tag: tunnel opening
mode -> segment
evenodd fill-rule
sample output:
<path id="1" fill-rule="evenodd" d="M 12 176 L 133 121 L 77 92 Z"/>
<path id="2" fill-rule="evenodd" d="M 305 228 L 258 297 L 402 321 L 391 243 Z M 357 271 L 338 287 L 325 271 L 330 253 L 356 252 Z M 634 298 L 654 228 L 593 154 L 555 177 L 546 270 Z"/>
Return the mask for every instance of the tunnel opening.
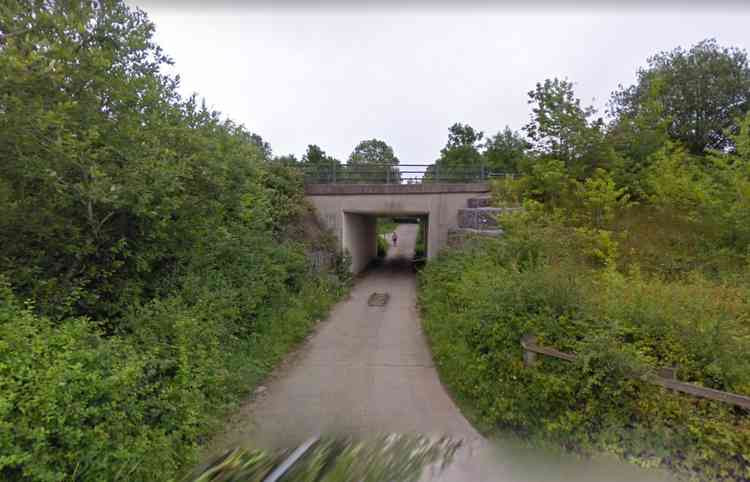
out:
<path id="1" fill-rule="evenodd" d="M 353 212 L 343 211 L 343 248 L 351 258 L 351 271 L 355 274 L 361 273 L 369 268 L 379 266 L 394 270 L 413 269 L 416 263 L 423 263 L 427 256 L 427 240 L 429 217 L 427 213 L 411 213 Z M 395 241 L 393 235 L 395 231 L 396 235 Z"/>

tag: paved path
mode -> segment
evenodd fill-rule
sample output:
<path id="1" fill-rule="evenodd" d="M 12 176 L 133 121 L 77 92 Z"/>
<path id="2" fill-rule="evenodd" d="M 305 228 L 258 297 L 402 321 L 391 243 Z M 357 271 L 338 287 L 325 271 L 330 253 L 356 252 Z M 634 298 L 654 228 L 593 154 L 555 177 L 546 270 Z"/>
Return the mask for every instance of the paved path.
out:
<path id="1" fill-rule="evenodd" d="M 446 433 L 465 438 L 475 439 L 479 436 L 457 409 L 441 385 L 421 330 L 416 305 L 416 280 L 408 260 L 412 257 L 418 225 L 404 224 L 397 228 L 398 242 L 396 247 L 391 247 L 385 265 L 375 269 L 357 281 L 348 299 L 336 305 L 328 318 L 295 357 L 268 385 L 263 394 L 240 410 L 230 430 L 220 440 L 220 445 L 248 444 L 270 448 L 291 446 L 316 433 L 338 433 L 371 434 L 382 432 L 416 432 L 428 434 Z M 385 307 L 371 307 L 366 304 L 372 292 L 387 292 L 391 297 Z"/>
<path id="2" fill-rule="evenodd" d="M 664 474 L 642 471 L 634 466 L 614 460 L 592 461 L 482 438 L 460 413 L 440 383 L 421 329 L 416 304 L 416 278 L 410 263 L 418 225 L 398 225 L 398 245 L 390 250 L 386 264 L 369 272 L 357 281 L 348 299 L 337 304 L 310 339 L 279 368 L 267 383 L 265 391 L 243 406 L 230 420 L 227 431 L 214 441 L 211 452 L 239 445 L 273 449 L 294 447 L 312 435 L 337 433 L 363 435 L 392 432 L 440 435 L 446 434 L 465 440 L 465 448 L 460 451 L 454 463 L 438 478 L 442 481 L 560 481 L 575 480 L 580 482 L 619 481 L 657 481 L 670 480 Z M 385 307 L 369 307 L 366 302 L 372 292 L 389 292 L 390 300 Z"/>

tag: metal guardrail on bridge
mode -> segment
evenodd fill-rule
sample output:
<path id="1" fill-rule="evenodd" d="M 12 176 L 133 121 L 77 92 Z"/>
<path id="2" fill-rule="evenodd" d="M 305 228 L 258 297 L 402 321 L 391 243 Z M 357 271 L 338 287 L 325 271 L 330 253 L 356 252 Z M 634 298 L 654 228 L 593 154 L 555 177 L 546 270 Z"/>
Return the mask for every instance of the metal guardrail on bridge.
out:
<path id="1" fill-rule="evenodd" d="M 491 172 L 484 165 L 474 166 L 447 167 L 438 165 L 410 164 L 373 164 L 317 166 L 304 168 L 304 174 L 305 182 L 309 184 L 410 184 L 433 183 L 461 183 L 484 182 L 492 178 L 507 176 L 513 176 L 513 174 Z"/>

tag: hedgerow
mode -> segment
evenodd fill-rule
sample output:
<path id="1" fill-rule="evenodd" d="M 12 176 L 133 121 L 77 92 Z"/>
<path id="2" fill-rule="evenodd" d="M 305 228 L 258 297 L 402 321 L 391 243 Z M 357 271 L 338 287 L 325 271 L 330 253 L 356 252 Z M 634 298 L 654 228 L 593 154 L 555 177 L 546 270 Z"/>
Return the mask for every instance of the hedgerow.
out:
<path id="1" fill-rule="evenodd" d="M 288 349 L 303 338 L 346 286 L 339 275 L 347 272 L 340 259 L 331 270 L 314 271 L 306 258 L 309 251 L 333 251 L 331 237 L 316 224 L 310 207 L 305 203 L 301 173 L 273 158 L 267 142 L 177 92 L 178 79 L 161 72 L 170 61 L 153 40 L 154 27 L 143 12 L 120 2 L 10 2 L 0 8 L 0 132 L 0 388 L 0 480 L 174 480 L 194 463 L 199 446 L 209 438 L 224 413 L 266 375 Z"/>
<path id="2" fill-rule="evenodd" d="M 746 188 L 750 173 L 750 116 L 730 138 L 737 148 L 733 153 L 713 152 L 702 158 L 688 155 L 678 144 L 668 142 L 648 158 L 648 167 L 641 173 L 637 203 L 613 178 L 612 172 L 599 167 L 583 180 L 572 174 L 562 162 L 542 157 L 523 177 L 495 183 L 495 202 L 523 206 L 522 210 L 500 217 L 506 236 L 498 240 L 475 240 L 429 264 L 420 277 L 420 298 L 426 332 L 443 379 L 476 415 L 482 425 L 560 444 L 581 454 L 607 450 L 646 466 L 667 466 L 679 474 L 702 479 L 750 480 L 750 413 L 743 408 L 668 391 L 640 380 L 662 367 L 676 367 L 679 380 L 729 392 L 750 396 L 750 282 L 747 253 Z M 533 333 L 541 343 L 578 356 L 573 363 L 543 356 L 532 368 L 523 366 L 521 338 Z"/>
<path id="3" fill-rule="evenodd" d="M 287 301 L 277 300 L 251 320 L 234 302 L 246 287 L 215 291 L 205 288 L 198 298 L 185 299 L 188 291 L 134 308 L 127 321 L 129 333 L 106 335 L 100 324 L 84 317 L 56 320 L 34 314 L 32 305 L 23 305 L 12 293 L 4 281 L 0 301 L 0 389 L 3 395 L 0 407 L 0 469 L 3 479 L 61 480 L 71 478 L 86 480 L 171 480 L 195 462 L 198 448 L 218 425 L 225 410 L 261 380 L 293 344 L 300 342 L 336 298 L 339 287 L 326 278 L 308 277 L 296 294 L 286 290 Z"/>
<path id="4" fill-rule="evenodd" d="M 529 260 L 527 253 L 508 242 L 487 240 L 465 250 L 448 253 L 426 267 L 420 279 L 420 296 L 425 328 L 442 379 L 478 418 L 479 425 L 515 432 L 523 436 L 554 441 L 581 454 L 605 450 L 647 466 L 665 465 L 681 473 L 704 478 L 750 479 L 750 413 L 737 407 L 673 393 L 627 376 L 633 373 L 653 373 L 657 367 L 678 366 L 679 379 L 730 392 L 750 395 L 750 360 L 749 289 L 716 284 L 696 275 L 677 283 L 645 278 L 635 273 L 626 276 L 611 270 L 598 273 Z M 525 334 L 535 334 L 542 344 L 579 355 L 574 364 L 541 356 L 537 366 L 524 368 L 520 340 Z"/>

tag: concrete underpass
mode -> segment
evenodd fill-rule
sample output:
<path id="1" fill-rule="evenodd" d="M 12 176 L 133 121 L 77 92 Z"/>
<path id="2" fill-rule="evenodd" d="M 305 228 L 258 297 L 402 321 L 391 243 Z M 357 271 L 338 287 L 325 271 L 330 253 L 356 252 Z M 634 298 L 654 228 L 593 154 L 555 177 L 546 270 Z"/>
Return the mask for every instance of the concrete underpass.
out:
<path id="1" fill-rule="evenodd" d="M 343 222 L 341 238 L 342 242 L 342 248 L 352 256 L 352 264 L 351 268 L 354 273 L 358 273 L 365 269 L 377 254 L 377 219 L 381 217 L 395 217 L 393 212 L 387 213 L 364 213 L 343 211 Z M 402 213 L 395 214 L 398 217 L 407 217 L 417 219 L 427 227 L 427 232 L 429 238 L 429 215 L 425 213 Z"/>
<path id="2" fill-rule="evenodd" d="M 340 242 L 340 249 L 349 253 L 352 259 L 352 272 L 357 273 L 363 270 L 377 254 L 377 217 L 419 217 L 427 225 L 426 248 L 428 258 L 434 257 L 448 242 L 450 231 L 459 228 L 459 211 L 467 208 L 471 199 L 486 196 L 489 192 L 489 183 L 445 184 L 435 183 L 414 185 L 404 184 L 387 185 L 325 184 L 306 186 L 306 197 L 316 209 L 321 220 L 334 234 Z"/>

